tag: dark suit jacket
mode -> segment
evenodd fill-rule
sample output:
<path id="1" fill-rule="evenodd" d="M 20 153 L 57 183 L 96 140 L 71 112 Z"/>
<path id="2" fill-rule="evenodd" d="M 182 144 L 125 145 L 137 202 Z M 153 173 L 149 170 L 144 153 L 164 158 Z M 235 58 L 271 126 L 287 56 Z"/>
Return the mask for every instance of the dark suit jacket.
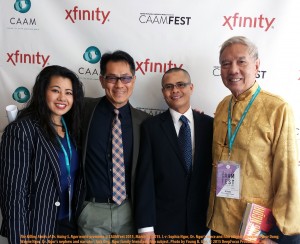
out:
<path id="1" fill-rule="evenodd" d="M 206 213 L 208 204 L 209 186 L 211 171 L 212 160 L 211 156 L 213 124 L 213 119 L 206 115 L 195 112 L 193 112 L 195 132 L 195 149 L 192 174 L 189 179 L 186 173 L 175 129 L 171 115 L 168 109 L 168 111 L 149 119 L 142 124 L 141 133 L 141 143 L 138 163 L 136 183 L 136 203 L 135 213 L 137 228 L 154 226 L 155 234 L 194 234 L 205 235 L 208 230 L 206 226 Z"/>
<path id="2" fill-rule="evenodd" d="M 133 195 L 134 193 L 133 188 L 135 181 L 136 168 L 139 149 L 140 137 L 140 126 L 143 120 L 150 116 L 150 115 L 142 111 L 138 110 L 134 108 L 130 105 L 132 119 L 133 133 L 133 148 L 132 167 L 131 178 L 132 176 L 131 182 L 132 188 L 131 190 L 132 194 L 131 198 L 133 199 Z M 82 139 L 83 151 L 82 149 L 83 157 L 83 163 L 85 166 L 85 162 L 87 145 L 89 130 L 91 121 L 96 107 L 102 98 L 90 98 L 86 97 L 84 101 L 84 113 L 82 129 Z"/>
<path id="3" fill-rule="evenodd" d="M 1 229 L 1 235 L 8 237 L 9 243 L 15 244 L 20 243 L 20 235 L 41 235 L 45 236 L 55 234 L 56 223 L 59 207 L 54 204 L 60 201 L 61 188 L 60 181 L 60 171 L 58 154 L 53 144 L 44 136 L 44 132 L 36 121 L 28 118 L 11 123 L 7 126 L 2 137 L 0 149 L 0 205 L 3 217 Z M 73 211 L 77 212 L 82 183 L 82 179 L 79 175 L 75 182 L 75 186 L 73 200 Z"/>

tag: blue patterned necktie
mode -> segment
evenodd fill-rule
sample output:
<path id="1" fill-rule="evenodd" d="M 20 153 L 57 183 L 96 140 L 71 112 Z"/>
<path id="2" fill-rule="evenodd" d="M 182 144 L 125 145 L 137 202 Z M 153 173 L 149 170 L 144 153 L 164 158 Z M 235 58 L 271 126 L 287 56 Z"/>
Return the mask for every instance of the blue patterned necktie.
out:
<path id="1" fill-rule="evenodd" d="M 192 169 L 192 151 L 191 132 L 190 127 L 188 123 L 188 119 L 183 115 L 182 115 L 179 120 L 183 123 L 182 124 L 179 131 L 178 140 L 179 144 L 185 164 L 187 172 L 188 173 L 190 173 Z"/>
<path id="2" fill-rule="evenodd" d="M 115 115 L 112 125 L 112 160 L 113 182 L 113 196 L 112 198 L 115 203 L 119 205 L 126 199 L 125 173 L 125 171 L 123 149 L 122 137 L 121 122 L 118 116 L 119 112 L 117 109 L 114 109 Z"/>

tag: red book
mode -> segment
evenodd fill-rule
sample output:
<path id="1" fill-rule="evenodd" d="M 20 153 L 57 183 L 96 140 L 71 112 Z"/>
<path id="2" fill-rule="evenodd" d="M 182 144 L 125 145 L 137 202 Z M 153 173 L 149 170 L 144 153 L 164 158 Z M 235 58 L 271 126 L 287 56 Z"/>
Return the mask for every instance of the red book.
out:
<path id="1" fill-rule="evenodd" d="M 270 209 L 264 207 L 253 203 L 247 203 L 247 205 L 243 218 L 240 229 L 240 235 L 242 239 L 242 240 L 251 242 L 252 243 L 259 243 L 259 240 L 260 236 L 264 236 L 268 235 L 266 233 L 270 231 L 270 230 L 275 224 L 275 220 Z"/>

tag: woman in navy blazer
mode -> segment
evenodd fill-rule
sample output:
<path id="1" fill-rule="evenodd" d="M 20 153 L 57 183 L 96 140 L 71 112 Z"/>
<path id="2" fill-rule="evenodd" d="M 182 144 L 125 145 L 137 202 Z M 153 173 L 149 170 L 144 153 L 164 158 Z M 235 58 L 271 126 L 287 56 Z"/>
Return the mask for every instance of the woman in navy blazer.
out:
<path id="1" fill-rule="evenodd" d="M 16 120 L 6 127 L 2 137 L 0 148 L 0 203 L 3 219 L 0 233 L 8 238 L 9 243 L 17 244 L 29 236 L 36 236 L 41 244 L 42 238 L 47 239 L 50 235 L 63 234 L 76 234 L 75 220 L 79 204 L 82 181 L 81 177 L 78 151 L 81 111 L 83 100 L 83 92 L 82 85 L 76 74 L 64 67 L 55 65 L 44 68 L 38 75 L 32 92 L 32 96 L 26 107 L 19 114 Z"/>

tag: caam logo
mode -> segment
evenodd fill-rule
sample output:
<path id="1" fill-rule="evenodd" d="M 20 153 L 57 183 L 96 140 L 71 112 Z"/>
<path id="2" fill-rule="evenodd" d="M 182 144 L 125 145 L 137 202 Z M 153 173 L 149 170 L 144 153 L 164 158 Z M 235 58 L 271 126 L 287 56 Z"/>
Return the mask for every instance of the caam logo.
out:
<path id="1" fill-rule="evenodd" d="M 89 47 L 88 47 L 85 51 L 83 55 L 84 60 L 92 64 L 98 63 L 99 62 L 101 58 L 101 54 L 100 50 L 96 47 L 95 46 L 91 46 Z"/>
<path id="2" fill-rule="evenodd" d="M 146 61 L 136 61 L 136 72 L 140 72 L 144 75 L 149 72 L 152 73 L 164 73 L 171 68 L 177 68 L 175 67 L 182 68 L 183 66 L 183 64 L 177 64 L 170 60 L 167 62 L 161 63 L 163 62 L 158 62 L 150 61 L 149 57 L 144 60 Z"/>
<path id="3" fill-rule="evenodd" d="M 13 91 L 12 98 L 16 101 L 20 103 L 26 103 L 30 98 L 30 94 L 29 90 L 25 87 L 18 87 L 14 92 Z"/>
<path id="4" fill-rule="evenodd" d="M 16 51 L 11 53 L 7 53 L 7 63 L 11 63 L 15 66 L 18 64 L 39 64 L 43 67 L 45 67 L 49 60 L 50 56 L 51 55 L 45 55 L 39 52 L 39 51 L 35 53 L 31 54 L 27 53 L 21 53 L 20 50 L 16 50 Z"/>
<path id="5" fill-rule="evenodd" d="M 20 25 L 21 26 L 23 30 L 25 25 L 26 26 L 36 26 L 36 20 L 35 18 L 17 17 L 11 17 L 10 20 L 10 24 L 16 26 L 16 28 L 20 29 Z M 15 11 L 16 11 L 23 14 L 28 12 L 30 10 L 31 6 L 31 1 L 29 0 L 16 0 L 14 4 L 14 7 Z M 29 29 L 27 28 L 25 28 L 25 29 Z"/>
<path id="6" fill-rule="evenodd" d="M 105 23 L 110 20 L 108 18 L 110 14 L 110 11 L 107 11 L 103 10 L 99 7 L 93 10 L 83 9 L 79 9 L 79 7 L 77 5 L 72 8 L 74 9 L 65 9 L 66 15 L 65 20 L 72 21 L 70 22 L 74 23 L 78 21 L 97 21 L 101 23 L 99 24 L 105 24 Z"/>
<path id="7" fill-rule="evenodd" d="M 95 64 L 99 62 L 101 58 L 101 51 L 95 46 L 90 46 L 84 51 L 83 55 L 83 59 L 87 62 L 91 64 Z M 93 79 L 98 79 L 100 73 L 97 68 L 93 68 L 81 67 L 77 70 L 80 75 L 84 75 L 88 77 L 93 77 Z"/>
<path id="8" fill-rule="evenodd" d="M 140 23 L 145 24 L 159 24 L 165 25 L 163 24 L 172 25 L 190 25 L 191 19 L 191 17 L 183 16 L 175 16 L 174 14 L 170 14 L 150 13 L 140 13 L 139 19 Z"/>
<path id="9" fill-rule="evenodd" d="M 259 70 L 256 76 L 257 79 L 265 79 L 265 74 L 266 76 L 267 71 L 263 70 Z M 213 72 L 213 76 L 221 76 L 221 73 L 220 66 L 214 66 L 213 69 L 212 74 Z"/>
<path id="10" fill-rule="evenodd" d="M 221 26 L 228 27 L 231 31 L 235 28 L 250 28 L 263 29 L 264 31 L 268 31 L 271 27 L 274 28 L 273 23 L 274 25 L 275 18 L 264 17 L 264 16 L 265 15 L 261 14 L 257 17 L 244 16 L 240 16 L 240 13 L 236 12 L 231 16 L 223 16 L 224 20 L 223 25 Z"/>
<path id="11" fill-rule="evenodd" d="M 14 9 L 19 12 L 21 13 L 25 13 L 29 11 L 31 7 L 31 1 L 29 0 L 16 0 L 15 4 L 14 5 Z"/>

